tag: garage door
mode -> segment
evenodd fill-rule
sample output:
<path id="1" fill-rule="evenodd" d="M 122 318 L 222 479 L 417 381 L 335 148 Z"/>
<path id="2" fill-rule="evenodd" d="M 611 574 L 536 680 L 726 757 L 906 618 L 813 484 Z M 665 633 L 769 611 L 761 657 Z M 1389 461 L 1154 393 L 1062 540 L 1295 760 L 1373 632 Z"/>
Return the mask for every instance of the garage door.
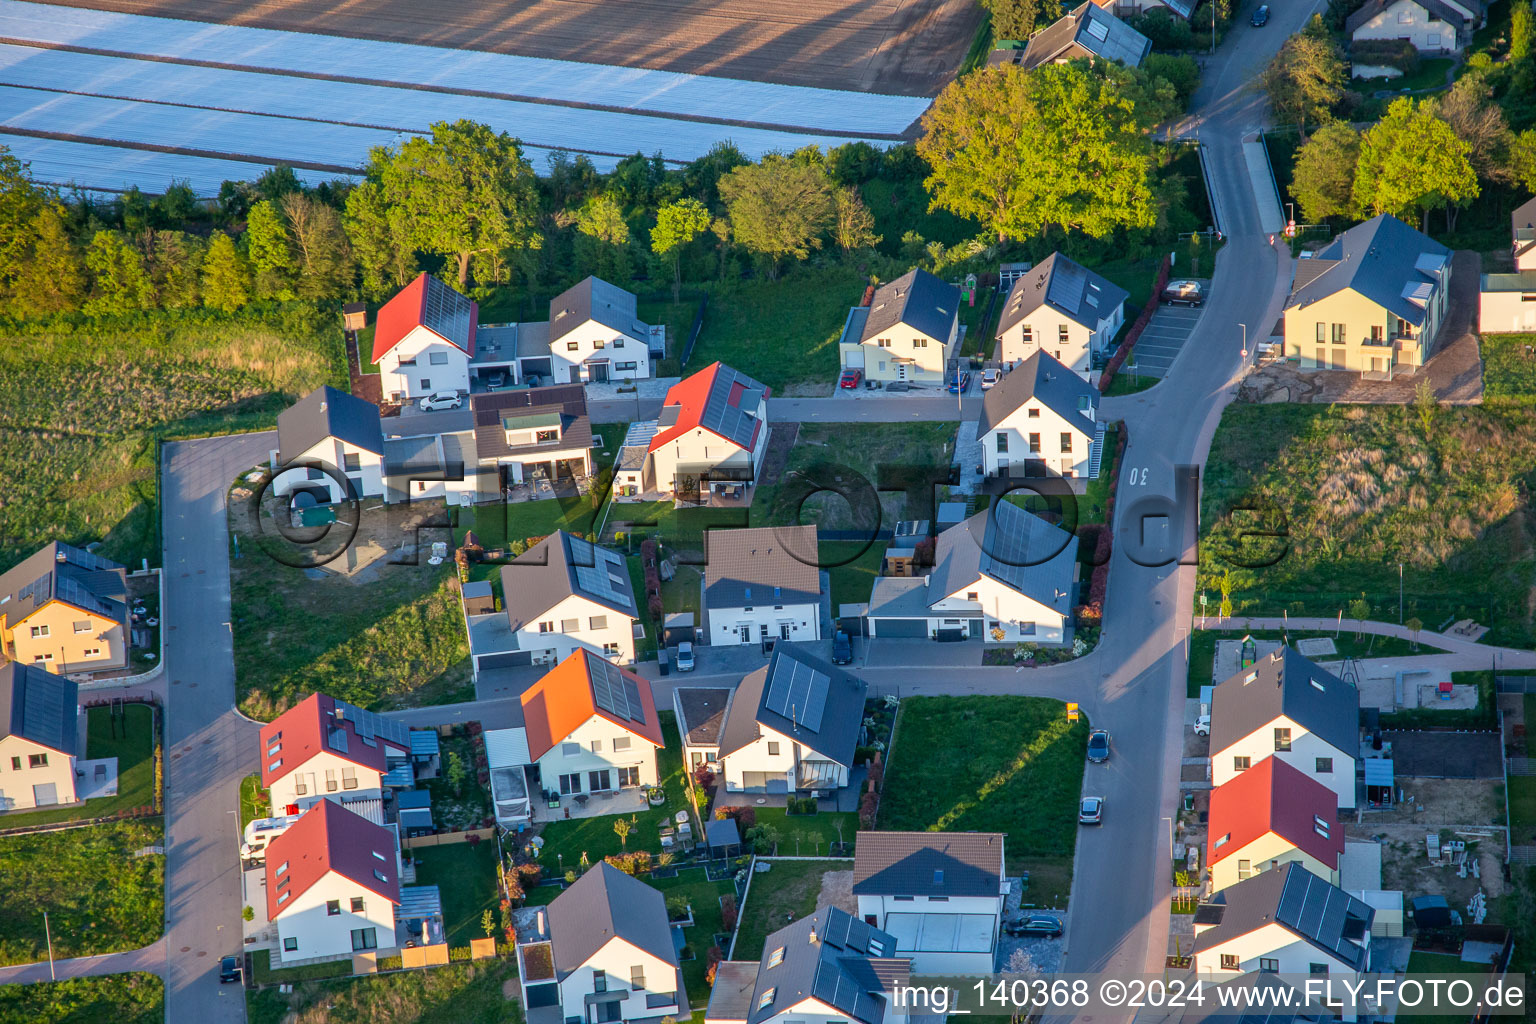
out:
<path id="1" fill-rule="evenodd" d="M 914 618 L 912 619 L 880 619 L 870 621 L 872 635 L 879 637 L 904 638 L 926 638 L 929 634 L 927 619 Z"/>
<path id="2" fill-rule="evenodd" d="M 767 787 L 768 773 L 758 772 L 743 772 L 743 790 L 749 792 L 765 792 Z"/>
<path id="3" fill-rule="evenodd" d="M 519 651 L 479 656 L 476 660 L 479 671 L 487 670 L 527 666 L 532 664 L 532 651 Z"/>

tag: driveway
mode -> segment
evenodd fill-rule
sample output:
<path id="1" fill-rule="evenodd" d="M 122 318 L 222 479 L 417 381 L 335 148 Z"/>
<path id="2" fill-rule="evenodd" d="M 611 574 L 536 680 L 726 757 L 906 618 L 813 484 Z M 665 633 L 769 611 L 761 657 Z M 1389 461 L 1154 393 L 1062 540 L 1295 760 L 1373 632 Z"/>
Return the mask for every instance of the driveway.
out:
<path id="1" fill-rule="evenodd" d="M 1138 339 L 1127 362 L 1127 368 L 1134 366 L 1134 372 L 1143 376 L 1165 377 L 1199 322 L 1204 308 L 1163 305 L 1154 314 Z"/>

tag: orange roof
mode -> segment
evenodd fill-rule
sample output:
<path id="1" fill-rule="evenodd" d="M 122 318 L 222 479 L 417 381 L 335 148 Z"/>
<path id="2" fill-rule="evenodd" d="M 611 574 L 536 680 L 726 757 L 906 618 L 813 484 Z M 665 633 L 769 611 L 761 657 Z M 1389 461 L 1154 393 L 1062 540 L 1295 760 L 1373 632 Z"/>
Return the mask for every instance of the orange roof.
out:
<path id="1" fill-rule="evenodd" d="M 530 758 L 537 760 L 594 716 L 601 717 L 660 748 L 664 744 L 651 686 L 643 677 L 613 665 L 591 651 L 583 649 L 573 653 L 548 672 L 521 696 Z"/>
<path id="2" fill-rule="evenodd" d="M 1334 870 L 1344 849 L 1344 831 L 1337 814 L 1337 797 L 1334 791 L 1279 758 L 1271 755 L 1212 791 L 1209 811 L 1207 864 L 1213 864 L 1242 849 L 1255 840 L 1271 832 Z M 1231 836 L 1219 846 L 1215 844 L 1225 836 Z M 1318 828 L 1324 829 L 1330 834 L 1323 836 Z M 1319 827 L 1315 819 L 1321 819 L 1324 824 Z"/>
<path id="3" fill-rule="evenodd" d="M 382 306 L 376 320 L 372 359 L 375 363 L 418 327 L 425 327 L 445 341 L 473 356 L 478 306 L 438 279 L 423 273 Z M 466 331 L 455 328 L 456 321 L 449 311 L 460 310 L 464 303 L 468 305 Z"/>
<path id="4" fill-rule="evenodd" d="M 750 425 L 750 436 L 728 436 L 715 426 L 706 425 L 704 421 L 712 396 L 718 387 L 722 389 L 721 398 L 730 409 L 737 409 L 749 386 L 762 390 L 764 399 L 772 395 L 770 389 L 717 361 L 669 388 L 662 407 L 675 406 L 679 408 L 677 419 L 653 437 L 648 450 L 654 452 L 664 445 L 696 428 L 702 428 L 748 451 L 753 451 L 762 434 L 762 423 L 754 419 L 738 420 L 738 426 Z M 718 423 L 721 418 L 717 413 L 713 418 Z"/>

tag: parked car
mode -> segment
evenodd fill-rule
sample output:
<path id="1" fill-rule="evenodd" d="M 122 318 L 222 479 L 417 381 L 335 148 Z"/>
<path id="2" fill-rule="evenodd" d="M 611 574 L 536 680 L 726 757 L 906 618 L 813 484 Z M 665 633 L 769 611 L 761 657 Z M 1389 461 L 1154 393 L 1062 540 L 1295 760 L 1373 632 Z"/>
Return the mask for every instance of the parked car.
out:
<path id="1" fill-rule="evenodd" d="M 971 378 L 969 371 L 963 371 L 951 379 L 948 385 L 949 393 L 962 394 L 968 389 Z"/>
<path id="2" fill-rule="evenodd" d="M 842 371 L 839 380 L 839 387 L 846 389 L 853 389 L 858 387 L 862 377 L 862 371 L 857 368 L 849 368 Z"/>
<path id="3" fill-rule="evenodd" d="M 1000 369 L 995 368 L 989 368 L 983 371 L 981 378 L 980 386 L 982 390 L 988 390 L 995 386 L 1001 379 L 1002 374 Z"/>
<path id="4" fill-rule="evenodd" d="M 1270 9 L 1268 5 L 1260 5 L 1254 12 L 1251 19 L 1251 24 L 1255 27 L 1262 27 L 1267 24 L 1270 14 Z"/>
<path id="5" fill-rule="evenodd" d="M 1089 796 L 1083 798 L 1080 805 L 1079 824 L 1086 824 L 1097 825 L 1102 824 L 1102 819 L 1104 804 L 1104 798 L 1099 796 Z"/>
<path id="6" fill-rule="evenodd" d="M 832 662 L 836 665 L 845 665 L 851 663 L 852 657 L 851 640 L 846 632 L 840 630 L 835 632 L 832 651 Z"/>
<path id="7" fill-rule="evenodd" d="M 1059 918 L 1046 914 L 1028 914 L 1020 918 L 1004 922 L 1003 931 L 1010 936 L 1047 937 L 1056 937 L 1063 934 L 1063 927 Z"/>
<path id="8" fill-rule="evenodd" d="M 431 394 L 420 399 L 419 406 L 422 411 L 434 411 L 460 408 L 463 403 L 462 397 L 455 391 L 443 391 Z"/>
<path id="9" fill-rule="evenodd" d="M 219 979 L 221 983 L 229 983 L 240 982 L 242 975 L 242 969 L 240 963 L 240 958 L 236 955 L 226 955 L 221 957 Z"/>
<path id="10" fill-rule="evenodd" d="M 1203 304 L 1204 298 L 1204 289 L 1201 282 L 1193 280 L 1176 280 L 1168 283 L 1161 293 L 1161 297 L 1164 302 L 1174 305 L 1199 306 Z"/>
<path id="11" fill-rule="evenodd" d="M 1194 725 L 1193 730 L 1196 735 L 1205 736 L 1209 736 L 1211 728 L 1211 717 L 1208 713 L 1198 716 Z"/>
<path id="12" fill-rule="evenodd" d="M 678 672 L 685 672 L 692 671 L 695 667 L 693 644 L 687 641 L 678 643 L 675 660 L 675 667 Z"/>
<path id="13" fill-rule="evenodd" d="M 1087 759 L 1094 763 L 1104 763 L 1110 758 L 1110 736 L 1107 730 L 1097 729 L 1090 733 L 1087 746 Z"/>

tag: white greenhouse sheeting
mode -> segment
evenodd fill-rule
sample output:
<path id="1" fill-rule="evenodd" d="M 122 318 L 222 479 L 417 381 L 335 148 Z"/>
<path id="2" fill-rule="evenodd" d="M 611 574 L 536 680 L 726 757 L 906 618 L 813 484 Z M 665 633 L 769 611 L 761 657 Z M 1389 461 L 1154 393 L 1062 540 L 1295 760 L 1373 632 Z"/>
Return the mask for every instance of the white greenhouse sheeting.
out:
<path id="1" fill-rule="evenodd" d="M 774 150 L 789 151 L 814 142 L 825 149 L 850 141 L 846 138 L 731 126 L 635 114 L 281 75 L 0 44 L 0 84 L 168 104 L 190 104 L 200 108 L 348 123 L 424 134 L 434 122 L 465 118 L 490 125 L 536 147 L 619 156 L 660 150 L 669 161 L 687 162 L 704 155 L 716 143 L 728 137 L 752 160 Z M 163 145 L 188 146 L 173 136 L 154 140 Z M 74 134 L 71 128 L 61 126 L 51 130 Z"/>
<path id="2" fill-rule="evenodd" d="M 0 38 L 313 75 L 331 75 L 353 69 L 356 75 L 405 84 L 494 93 L 556 103 L 584 104 L 822 131 L 898 135 L 920 116 L 930 103 L 929 99 L 742 81 L 733 79 L 332 36 L 205 23 L 0 0 Z"/>
<path id="3" fill-rule="evenodd" d="M 185 181 L 199 198 L 216 196 L 224 180 L 255 181 L 270 164 L 209 158 L 5 134 L 0 131 L 0 145 L 6 146 L 17 159 L 31 164 L 31 176 L 37 181 L 62 187 L 76 186 L 91 192 L 122 192 L 135 185 L 150 195 L 162 192 L 174 181 Z M 310 185 L 347 176 L 301 169 L 294 171 L 300 180 Z"/>

